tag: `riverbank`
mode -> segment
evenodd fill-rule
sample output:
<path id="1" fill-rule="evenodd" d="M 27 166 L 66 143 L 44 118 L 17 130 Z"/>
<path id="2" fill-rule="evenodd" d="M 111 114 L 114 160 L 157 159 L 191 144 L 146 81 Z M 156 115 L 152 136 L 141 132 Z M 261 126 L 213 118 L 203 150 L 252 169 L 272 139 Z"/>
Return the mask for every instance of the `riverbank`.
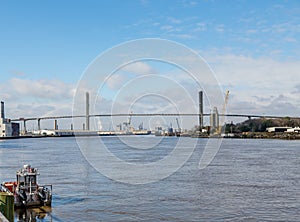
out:
<path id="1" fill-rule="evenodd" d="M 227 136 L 227 138 L 237 138 L 241 139 L 245 138 L 246 139 L 273 139 L 292 140 L 299 140 L 300 138 L 300 134 L 298 133 L 277 132 L 272 133 L 266 132 L 248 132 L 246 133 L 240 133 L 234 134 L 230 136 Z"/>
<path id="2" fill-rule="evenodd" d="M 242 133 L 234 133 L 222 134 L 222 136 L 218 135 L 209 135 L 206 133 L 193 133 L 187 134 L 189 133 L 181 134 L 180 137 L 202 138 L 221 138 L 240 139 L 272 139 L 291 140 L 300 140 L 300 134 L 298 133 L 277 132 L 272 133 L 266 132 L 246 132 Z"/>
<path id="3" fill-rule="evenodd" d="M 21 135 L 19 136 L 5 137 L 0 137 L 0 140 L 6 140 L 17 139 L 32 138 L 40 138 L 45 136 L 40 136 L 26 135 Z"/>
<path id="4" fill-rule="evenodd" d="M 243 133 L 236 133 L 222 134 L 222 136 L 218 135 L 209 135 L 206 133 L 189 133 L 179 134 L 171 136 L 165 136 L 168 137 L 173 137 L 175 136 L 180 137 L 201 138 L 221 138 L 242 139 L 271 139 L 292 140 L 300 140 L 300 133 L 274 132 L 275 133 L 263 132 L 245 132 Z M 24 135 L 16 137 L 0 137 L 0 140 L 20 139 L 27 138 L 47 138 L 68 137 L 85 136 L 83 137 L 90 136 L 100 136 L 97 134 L 98 135 L 92 134 L 71 134 L 67 135 Z M 139 136 L 137 135 L 125 135 L 128 136 Z M 117 137 L 120 135 L 114 135 L 113 136 Z"/>

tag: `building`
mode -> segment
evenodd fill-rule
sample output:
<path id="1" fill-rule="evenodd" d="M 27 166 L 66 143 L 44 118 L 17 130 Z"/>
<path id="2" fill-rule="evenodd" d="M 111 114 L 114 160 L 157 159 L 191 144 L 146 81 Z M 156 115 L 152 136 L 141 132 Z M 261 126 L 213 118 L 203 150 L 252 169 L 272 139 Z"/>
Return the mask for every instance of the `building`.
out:
<path id="1" fill-rule="evenodd" d="M 1 116 L 0 117 L 0 137 L 18 137 L 20 129 L 19 130 L 19 125 L 18 123 L 14 123 L 9 120 L 11 119 L 6 119 L 5 116 L 4 107 L 4 103 L 5 102 L 1 101 L 0 112 Z"/>
<path id="2" fill-rule="evenodd" d="M 296 127 L 296 128 L 287 129 L 287 131 L 285 132 L 290 133 L 300 133 L 300 127 Z"/>
<path id="3" fill-rule="evenodd" d="M 290 129 L 292 129 L 292 127 L 270 127 L 265 130 L 268 132 L 285 132 Z"/>
<path id="4" fill-rule="evenodd" d="M 210 116 L 210 122 L 211 130 L 214 131 L 218 129 L 219 127 L 219 115 L 217 107 L 214 107 L 213 111 Z"/>

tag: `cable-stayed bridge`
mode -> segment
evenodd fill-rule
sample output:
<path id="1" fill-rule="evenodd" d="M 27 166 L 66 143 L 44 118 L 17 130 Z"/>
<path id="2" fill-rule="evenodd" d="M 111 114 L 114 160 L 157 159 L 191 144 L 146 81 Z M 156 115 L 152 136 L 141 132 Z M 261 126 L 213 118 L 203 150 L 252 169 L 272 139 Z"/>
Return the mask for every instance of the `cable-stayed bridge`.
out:
<path id="1" fill-rule="evenodd" d="M 88 130 L 90 129 L 90 118 L 101 117 L 136 117 L 141 116 L 139 117 L 162 116 L 177 116 L 175 117 L 184 116 L 193 116 L 198 117 L 199 121 L 199 127 L 202 128 L 203 126 L 203 117 L 213 115 L 210 113 L 203 113 L 203 91 L 199 91 L 199 96 L 198 94 L 199 102 L 199 113 L 121 113 L 99 114 L 90 114 L 89 94 L 90 93 L 86 92 L 85 114 L 81 115 L 70 115 L 48 116 L 35 117 L 25 118 L 21 118 L 11 119 L 11 121 L 18 121 L 23 123 L 24 132 L 26 132 L 26 121 L 38 121 L 38 130 L 42 129 L 40 124 L 41 120 L 51 120 L 51 119 L 55 121 L 55 130 L 56 128 L 58 119 L 66 119 L 85 118 L 85 129 Z M 226 107 L 228 99 L 229 92 L 227 90 L 224 104 L 222 113 L 214 113 L 218 116 L 216 118 L 223 117 L 221 124 L 225 123 L 224 122 L 224 118 L 226 117 L 249 118 L 249 119 L 254 118 L 284 118 L 285 116 L 268 115 L 246 114 L 230 114 L 226 113 Z M 292 118 L 300 118 L 298 117 L 289 117 Z M 4 109 L 4 103 L 3 105 L 3 111 Z M 4 112 L 3 115 L 4 117 Z"/>
<path id="2" fill-rule="evenodd" d="M 23 122 L 23 126 L 25 131 L 26 131 L 26 122 L 29 121 L 37 121 L 38 123 L 38 130 L 40 130 L 40 121 L 43 120 L 51 120 L 66 119 L 83 118 L 87 118 L 87 119 L 95 117 L 142 117 L 163 116 L 173 116 L 177 117 L 182 116 L 182 117 L 187 116 L 193 116 L 197 117 L 204 116 L 209 116 L 212 114 L 208 113 L 201 114 L 197 113 L 116 113 L 114 114 L 101 114 L 79 115 L 69 115 L 49 116 L 39 117 L 19 118 L 11 119 L 11 121 L 18 122 Z M 246 118 L 266 118 L 270 119 L 283 118 L 287 116 L 268 115 L 246 114 L 219 114 L 219 116 L 227 117 Z M 300 118 L 300 117 L 289 117 L 292 118 Z"/>

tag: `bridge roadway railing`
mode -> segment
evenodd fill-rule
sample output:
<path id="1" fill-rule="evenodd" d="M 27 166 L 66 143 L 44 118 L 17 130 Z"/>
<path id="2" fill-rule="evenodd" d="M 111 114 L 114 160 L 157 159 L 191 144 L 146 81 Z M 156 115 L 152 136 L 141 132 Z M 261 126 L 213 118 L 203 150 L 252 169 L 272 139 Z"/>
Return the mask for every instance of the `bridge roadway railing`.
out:
<path id="1" fill-rule="evenodd" d="M 131 114 L 125 113 L 127 114 L 120 113 L 122 114 L 92 114 L 88 115 L 88 117 L 119 117 L 126 116 L 126 117 L 130 116 L 134 117 L 143 116 L 200 116 L 201 114 L 189 113 L 138 113 Z M 56 116 L 40 117 L 20 118 L 11 119 L 11 121 L 22 121 L 39 120 L 58 119 L 79 118 L 83 118 L 87 117 L 87 115 L 66 115 L 64 116 Z M 235 117 L 256 118 L 283 118 L 287 116 L 280 116 L 266 115 L 246 114 L 219 114 L 219 116 L 231 117 Z M 210 114 L 205 113 L 207 114 L 202 114 L 203 116 L 210 116 Z M 300 117 L 289 117 L 292 118 L 300 118 Z"/>

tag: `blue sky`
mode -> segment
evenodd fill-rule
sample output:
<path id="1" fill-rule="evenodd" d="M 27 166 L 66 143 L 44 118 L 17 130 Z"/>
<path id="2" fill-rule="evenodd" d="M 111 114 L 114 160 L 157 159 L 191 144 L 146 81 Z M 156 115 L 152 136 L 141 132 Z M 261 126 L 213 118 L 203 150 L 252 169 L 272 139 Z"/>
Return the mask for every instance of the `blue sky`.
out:
<path id="1" fill-rule="evenodd" d="M 83 72 L 91 61 L 101 53 L 122 42 L 142 38 L 162 38 L 178 42 L 196 51 L 210 64 L 223 88 L 231 91 L 229 111 L 233 113 L 241 112 L 278 114 L 283 115 L 297 115 L 300 111 L 299 105 L 300 83 L 299 77 L 300 69 L 300 1 L 275 1 L 256 1 L 234 0 L 228 1 L 208 0 L 196 1 L 180 0 L 152 1 L 142 0 L 120 1 L 52 1 L 0 1 L 0 74 L 1 78 L 0 98 L 7 103 L 7 115 L 14 117 L 27 116 L 35 116 L 42 112 L 44 116 L 53 113 L 70 112 L 74 90 Z M 20 105 L 33 109 L 20 110 Z M 151 70 L 152 64 L 143 64 Z"/>

